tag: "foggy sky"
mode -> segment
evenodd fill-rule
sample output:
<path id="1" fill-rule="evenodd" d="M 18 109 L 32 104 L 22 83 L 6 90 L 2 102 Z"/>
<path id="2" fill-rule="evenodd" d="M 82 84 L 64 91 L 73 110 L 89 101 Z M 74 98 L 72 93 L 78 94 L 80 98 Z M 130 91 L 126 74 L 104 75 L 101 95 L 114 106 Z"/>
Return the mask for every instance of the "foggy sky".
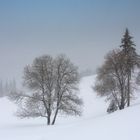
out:
<path id="1" fill-rule="evenodd" d="M 134 41 L 136 45 L 136 49 L 140 52 L 140 26 L 140 1 L 138 0 L 70 0 L 11 0 L 2 0 L 0 3 L 0 79 L 8 80 L 11 79 L 17 79 L 17 81 L 20 81 L 22 77 L 23 69 L 26 64 L 31 64 L 32 60 L 36 57 L 45 54 L 49 54 L 55 56 L 58 54 L 65 53 L 71 60 L 73 62 L 78 65 L 80 70 L 90 69 L 95 70 L 99 66 L 100 66 L 104 59 L 104 55 L 110 50 L 119 47 L 121 39 L 126 27 L 128 27 L 130 34 L 134 37 Z"/>

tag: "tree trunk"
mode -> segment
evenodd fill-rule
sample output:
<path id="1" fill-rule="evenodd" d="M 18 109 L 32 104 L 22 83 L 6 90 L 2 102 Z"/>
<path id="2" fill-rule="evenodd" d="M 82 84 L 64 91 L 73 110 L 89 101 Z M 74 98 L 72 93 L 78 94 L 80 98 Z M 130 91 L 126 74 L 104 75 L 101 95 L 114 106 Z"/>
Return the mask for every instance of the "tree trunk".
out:
<path id="1" fill-rule="evenodd" d="M 121 101 L 119 109 L 121 110 L 124 109 L 125 104 L 124 103 L 124 91 L 122 87 L 121 88 Z"/>
<path id="2" fill-rule="evenodd" d="M 55 123 L 58 112 L 58 108 L 57 108 L 52 122 L 52 125 L 56 124 Z"/>
<path id="3" fill-rule="evenodd" d="M 50 116 L 48 116 L 47 119 L 47 125 L 50 125 Z"/>
<path id="4" fill-rule="evenodd" d="M 121 104 L 119 108 L 120 110 L 124 109 L 124 100 L 121 100 Z"/>
<path id="5" fill-rule="evenodd" d="M 130 75 L 128 75 L 128 80 L 127 87 L 128 85 L 127 98 L 127 107 L 131 106 L 130 105 Z"/>

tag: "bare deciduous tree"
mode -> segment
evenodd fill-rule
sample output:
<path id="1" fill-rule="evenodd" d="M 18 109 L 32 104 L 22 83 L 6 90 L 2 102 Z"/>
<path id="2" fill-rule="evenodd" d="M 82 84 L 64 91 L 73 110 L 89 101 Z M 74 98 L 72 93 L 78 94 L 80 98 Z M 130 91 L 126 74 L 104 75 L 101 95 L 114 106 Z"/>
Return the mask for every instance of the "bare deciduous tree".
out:
<path id="1" fill-rule="evenodd" d="M 94 88 L 98 93 L 99 95 L 103 96 L 107 96 L 107 99 L 113 101 L 111 100 L 115 101 L 119 109 L 123 109 L 126 103 L 126 82 L 127 76 L 125 72 L 125 66 L 123 62 L 123 55 L 122 55 L 120 50 L 114 50 L 108 54 L 105 61 L 104 65 L 98 70 L 98 73 L 97 82 Z"/>
<path id="2" fill-rule="evenodd" d="M 111 106 L 115 104 L 113 103 L 117 104 L 117 105 L 119 109 L 123 109 L 125 107 L 126 103 L 128 107 L 130 105 L 130 101 L 133 94 L 133 90 L 135 89 L 135 85 L 133 81 L 135 81 L 136 80 L 135 78 L 137 74 L 135 71 L 136 68 L 140 68 L 140 57 L 137 53 L 135 47 L 134 49 L 135 44 L 133 43 L 132 38 L 129 34 L 129 32 L 127 28 L 122 39 L 121 45 L 122 49 L 114 50 L 107 55 L 104 65 L 98 70 L 98 73 L 97 82 L 94 88 L 98 93 L 99 95 L 103 96 L 107 96 L 107 99 L 112 101 Z M 137 78 L 137 82 L 138 84 L 138 76 Z"/>
<path id="3" fill-rule="evenodd" d="M 29 117 L 43 117 L 47 118 L 47 123 L 48 125 L 52 124 L 52 126 L 55 122 L 58 114 L 60 113 L 64 113 L 72 115 L 80 115 L 81 113 L 81 109 L 82 101 L 77 95 L 77 85 L 79 81 L 79 76 L 78 72 L 77 67 L 72 64 L 69 59 L 65 58 L 67 57 L 63 55 L 61 55 L 54 59 L 51 56 L 45 55 L 35 59 L 32 65 L 29 65 L 25 67 L 24 74 L 24 85 L 33 92 L 27 94 L 19 93 L 12 94 L 11 100 L 12 99 L 18 101 L 19 105 L 19 109 L 17 113 L 18 116 L 22 118 Z"/>
<path id="4" fill-rule="evenodd" d="M 117 49 L 119 50 L 114 50 L 108 53 L 108 54 L 105 59 L 105 62 L 102 67 L 98 69 L 97 77 L 97 81 L 94 88 L 98 93 L 98 95 L 102 96 L 106 96 L 107 98 L 111 103 L 112 106 L 115 103 L 119 109 L 124 109 L 125 105 L 127 104 L 128 107 L 128 87 L 129 89 L 129 101 L 133 95 L 133 90 L 135 89 L 135 85 L 133 81 L 130 81 L 131 80 L 135 80 L 135 76 L 131 79 L 129 79 L 129 85 L 128 84 L 128 75 L 126 63 L 126 57 L 123 52 L 124 51 Z M 135 75 L 137 73 L 133 74 Z M 130 105 L 130 100 L 129 103 Z M 116 111 L 116 108 L 115 109 Z"/>
<path id="5" fill-rule="evenodd" d="M 55 92 L 56 106 L 54 116 L 52 123 L 53 124 L 55 123 L 56 117 L 59 111 L 62 113 L 70 114 L 75 115 L 80 115 L 81 113 L 81 111 L 78 105 L 81 105 L 82 103 L 81 99 L 79 99 L 77 95 L 73 91 L 77 90 L 77 85 L 79 81 L 79 76 L 78 72 L 77 67 L 76 67 L 71 63 L 69 59 L 65 58 L 67 57 L 63 55 L 61 55 L 57 57 L 54 62 L 55 64 L 55 76 L 56 80 L 55 87 Z"/>

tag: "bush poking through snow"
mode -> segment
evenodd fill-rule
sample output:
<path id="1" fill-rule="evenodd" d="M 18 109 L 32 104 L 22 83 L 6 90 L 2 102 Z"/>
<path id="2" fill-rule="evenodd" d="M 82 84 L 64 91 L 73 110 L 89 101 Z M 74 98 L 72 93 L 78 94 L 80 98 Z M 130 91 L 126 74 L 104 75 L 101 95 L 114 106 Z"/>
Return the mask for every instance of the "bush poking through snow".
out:
<path id="1" fill-rule="evenodd" d="M 110 103 L 108 109 L 107 107 L 107 112 L 110 113 L 111 113 L 117 110 L 118 108 L 116 105 L 115 101 L 113 99 Z"/>

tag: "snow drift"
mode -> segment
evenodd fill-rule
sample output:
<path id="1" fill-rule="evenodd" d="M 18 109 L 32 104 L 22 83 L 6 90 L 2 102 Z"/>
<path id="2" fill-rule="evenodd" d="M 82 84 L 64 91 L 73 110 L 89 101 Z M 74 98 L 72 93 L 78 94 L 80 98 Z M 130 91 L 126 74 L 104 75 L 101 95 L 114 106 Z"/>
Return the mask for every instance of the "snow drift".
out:
<path id="1" fill-rule="evenodd" d="M 0 113 L 1 111 L 0 120 L 0 139 L 3 140 L 50 140 L 48 139 L 55 140 L 83 140 L 140 140 L 140 134 L 139 132 L 140 128 L 140 100 L 135 101 L 132 106 L 121 111 L 116 111 L 115 113 L 109 114 L 106 113 L 107 104 L 104 102 L 104 98 L 97 97 L 95 92 L 94 94 L 92 88 L 92 84 L 93 86 L 95 80 L 95 76 L 89 76 L 81 79 L 79 87 L 80 96 L 82 97 L 84 102 L 83 111 L 83 116 L 74 118 L 75 117 L 59 117 L 58 120 L 54 126 L 46 126 L 46 120 L 41 118 L 35 119 L 26 119 L 22 120 L 17 118 L 14 114 L 16 110 L 16 106 L 7 99 L 2 97 L 0 100 Z"/>

